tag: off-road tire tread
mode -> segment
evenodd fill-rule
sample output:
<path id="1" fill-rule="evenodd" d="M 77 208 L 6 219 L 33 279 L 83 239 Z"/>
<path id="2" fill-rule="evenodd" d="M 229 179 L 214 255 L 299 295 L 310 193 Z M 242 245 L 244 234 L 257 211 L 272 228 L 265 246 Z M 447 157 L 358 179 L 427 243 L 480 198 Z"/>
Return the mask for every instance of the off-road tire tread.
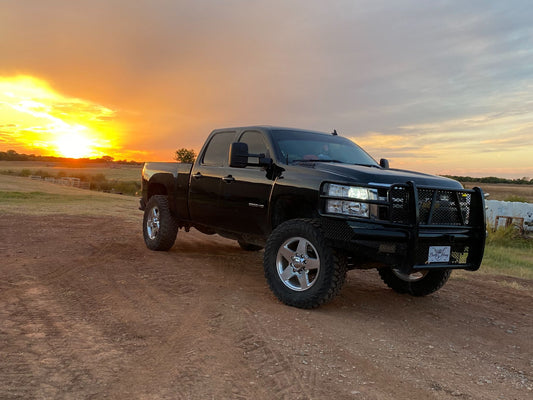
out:
<path id="1" fill-rule="evenodd" d="M 330 247 L 322 232 L 319 221 L 311 219 L 294 219 L 285 222 L 278 226 L 271 234 L 266 243 L 264 255 L 264 269 L 265 277 L 272 291 L 280 301 L 287 305 L 305 309 L 316 308 L 332 300 L 340 291 L 346 279 L 347 265 L 345 257 Z M 280 280 L 275 266 L 277 254 L 280 245 L 290 236 L 302 236 L 312 241 L 321 258 L 321 274 L 327 274 L 320 278 L 321 282 L 317 281 L 313 287 L 303 292 L 290 291 Z"/>
<path id="2" fill-rule="evenodd" d="M 419 297 L 431 294 L 442 288 L 447 281 L 451 274 L 451 269 L 433 270 L 428 271 L 425 277 L 418 281 L 412 282 L 405 281 L 395 275 L 391 268 L 380 268 L 378 271 L 381 278 L 386 285 L 398 293 L 405 294 L 405 293 Z"/>
<path id="3" fill-rule="evenodd" d="M 176 240 L 179 228 L 177 223 L 170 210 L 167 197 L 164 195 L 155 195 L 150 198 L 146 207 L 143 222 L 143 234 L 146 245 L 150 250 L 159 251 L 167 251 L 172 248 Z M 160 227 L 158 236 L 154 239 L 149 238 L 146 226 L 147 217 L 149 212 L 154 205 L 158 206 L 160 213 Z"/>

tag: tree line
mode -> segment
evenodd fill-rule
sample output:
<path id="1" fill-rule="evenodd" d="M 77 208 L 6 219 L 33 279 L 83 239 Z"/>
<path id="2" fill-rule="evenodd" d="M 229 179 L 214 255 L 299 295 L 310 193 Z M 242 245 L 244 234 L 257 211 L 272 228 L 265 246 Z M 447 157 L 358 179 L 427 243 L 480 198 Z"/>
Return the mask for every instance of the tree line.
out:
<path id="1" fill-rule="evenodd" d="M 480 178 L 465 176 L 442 175 L 442 176 L 456 180 L 462 182 L 474 182 L 478 183 L 499 184 L 511 184 L 528 185 L 533 184 L 533 179 L 526 177 L 514 179 L 501 178 L 495 177 L 484 177 Z"/>
<path id="2" fill-rule="evenodd" d="M 0 150 L 0 161 L 30 161 L 53 162 L 64 162 L 87 163 L 112 163 L 121 164 L 138 165 L 143 164 L 132 160 L 131 161 L 123 160 L 116 160 L 110 156 L 105 156 L 98 158 L 91 159 L 89 158 L 82 158 L 76 159 L 72 158 L 48 156 L 44 156 L 32 154 L 28 154 L 18 153 L 14 150 L 9 150 L 5 152 Z"/>

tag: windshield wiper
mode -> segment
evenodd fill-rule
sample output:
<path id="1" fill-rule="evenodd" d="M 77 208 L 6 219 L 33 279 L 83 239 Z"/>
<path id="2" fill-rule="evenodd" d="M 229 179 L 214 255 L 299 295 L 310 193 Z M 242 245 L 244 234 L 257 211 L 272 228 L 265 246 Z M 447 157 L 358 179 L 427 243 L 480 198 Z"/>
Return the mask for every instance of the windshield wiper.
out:
<path id="1" fill-rule="evenodd" d="M 382 169 L 381 168 L 379 165 L 371 164 L 362 164 L 356 163 L 352 165 L 357 165 L 366 167 L 370 167 Z"/>
<path id="2" fill-rule="evenodd" d="M 330 162 L 343 163 L 343 162 L 338 160 L 322 159 L 298 159 L 296 160 L 292 160 L 291 163 L 298 162 Z"/>

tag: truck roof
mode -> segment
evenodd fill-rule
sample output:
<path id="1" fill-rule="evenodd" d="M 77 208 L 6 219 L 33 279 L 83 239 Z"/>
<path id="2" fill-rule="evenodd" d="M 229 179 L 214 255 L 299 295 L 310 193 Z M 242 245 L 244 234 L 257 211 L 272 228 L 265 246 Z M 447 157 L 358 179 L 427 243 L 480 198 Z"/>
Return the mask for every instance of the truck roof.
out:
<path id="1" fill-rule="evenodd" d="M 285 130 L 305 132 L 319 134 L 332 135 L 330 133 L 308 129 L 295 128 L 289 127 L 276 126 L 268 125 L 251 125 L 249 126 L 234 127 L 222 128 L 216 129 L 212 131 L 212 133 L 216 132 L 229 131 L 236 131 L 253 130 L 270 131 Z"/>

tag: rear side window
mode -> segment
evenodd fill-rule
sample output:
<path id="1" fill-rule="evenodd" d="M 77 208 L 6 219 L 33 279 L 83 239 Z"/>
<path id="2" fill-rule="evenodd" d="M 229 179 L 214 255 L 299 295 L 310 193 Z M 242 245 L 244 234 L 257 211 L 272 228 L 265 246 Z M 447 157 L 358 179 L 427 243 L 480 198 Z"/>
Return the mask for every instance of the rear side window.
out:
<path id="1" fill-rule="evenodd" d="M 229 154 L 230 144 L 234 141 L 235 133 L 233 132 L 221 132 L 216 134 L 212 137 L 204 154 L 202 162 L 203 165 L 212 166 L 223 166 L 227 165 L 228 158 Z"/>

